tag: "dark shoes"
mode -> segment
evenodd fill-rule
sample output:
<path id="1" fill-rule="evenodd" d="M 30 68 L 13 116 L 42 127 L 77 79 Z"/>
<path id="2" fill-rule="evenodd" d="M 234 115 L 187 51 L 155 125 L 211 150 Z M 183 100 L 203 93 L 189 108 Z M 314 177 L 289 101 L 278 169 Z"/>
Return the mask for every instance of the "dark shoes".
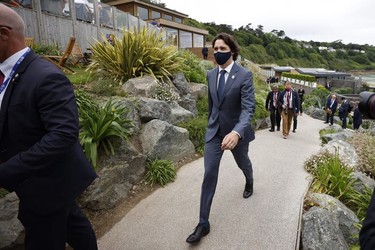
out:
<path id="1" fill-rule="evenodd" d="M 274 132 L 276 130 L 272 129 L 269 129 L 269 132 Z"/>
<path id="2" fill-rule="evenodd" d="M 243 198 L 247 199 L 248 198 L 253 194 L 253 183 L 249 183 L 251 184 L 246 184 L 245 187 L 245 189 L 243 193 Z"/>
<path id="3" fill-rule="evenodd" d="M 296 130 L 294 130 L 291 132 L 296 133 Z"/>
<path id="4" fill-rule="evenodd" d="M 278 126 L 277 131 L 280 131 L 280 128 Z"/>
<path id="5" fill-rule="evenodd" d="M 198 243 L 200 241 L 202 237 L 206 236 L 210 231 L 210 226 L 205 226 L 201 224 L 198 224 L 194 231 L 185 241 L 191 244 Z"/>

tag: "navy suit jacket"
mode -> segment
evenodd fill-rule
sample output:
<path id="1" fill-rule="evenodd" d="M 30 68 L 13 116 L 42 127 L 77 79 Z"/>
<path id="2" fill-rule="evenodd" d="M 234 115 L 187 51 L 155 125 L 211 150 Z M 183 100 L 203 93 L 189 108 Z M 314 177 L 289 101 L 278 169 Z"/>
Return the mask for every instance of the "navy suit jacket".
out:
<path id="1" fill-rule="evenodd" d="M 339 100 L 335 99 L 333 104 L 331 108 L 330 107 L 331 105 L 331 103 L 333 99 L 329 98 L 327 101 L 326 106 L 326 108 L 329 108 L 331 109 L 333 115 L 335 113 L 338 105 L 338 101 Z"/>
<path id="2" fill-rule="evenodd" d="M 298 95 L 296 91 L 291 90 L 292 94 L 292 109 L 293 109 L 295 113 L 299 113 L 300 109 L 300 104 L 301 106 L 300 100 Z M 286 91 L 286 90 L 282 91 L 281 91 L 278 97 L 278 107 L 281 109 L 284 99 L 283 101 Z M 281 114 L 281 111 L 280 112 Z"/>
<path id="3" fill-rule="evenodd" d="M 253 81 L 253 77 L 251 72 L 241 67 L 234 63 L 227 79 L 223 93 L 223 97 L 220 102 L 217 93 L 217 86 L 219 71 L 219 67 L 217 67 L 208 72 L 207 76 L 208 82 L 208 123 L 205 137 L 205 141 L 208 142 L 216 135 L 220 127 L 220 133 L 224 136 L 232 131 L 236 131 L 244 142 L 250 142 L 255 138 L 254 133 L 251 127 L 250 123 L 255 111 L 255 98 Z"/>
<path id="4" fill-rule="evenodd" d="M 95 172 L 84 154 L 81 146 L 78 141 L 79 128 L 78 113 L 73 88 L 66 76 L 54 65 L 39 57 L 31 50 L 18 68 L 5 93 L 0 112 L 0 187 L 16 192 L 22 204 L 38 214 L 47 214 L 73 201 L 96 177 Z"/>

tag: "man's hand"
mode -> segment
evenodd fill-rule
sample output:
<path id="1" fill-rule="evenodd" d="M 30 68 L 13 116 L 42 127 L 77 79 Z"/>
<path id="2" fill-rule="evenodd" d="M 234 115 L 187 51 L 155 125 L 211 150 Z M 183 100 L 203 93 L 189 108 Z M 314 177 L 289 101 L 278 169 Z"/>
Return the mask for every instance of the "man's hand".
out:
<path id="1" fill-rule="evenodd" d="M 224 150 L 232 150 L 237 144 L 239 139 L 239 135 L 232 131 L 233 132 L 231 132 L 225 136 L 221 144 L 221 149 Z"/>

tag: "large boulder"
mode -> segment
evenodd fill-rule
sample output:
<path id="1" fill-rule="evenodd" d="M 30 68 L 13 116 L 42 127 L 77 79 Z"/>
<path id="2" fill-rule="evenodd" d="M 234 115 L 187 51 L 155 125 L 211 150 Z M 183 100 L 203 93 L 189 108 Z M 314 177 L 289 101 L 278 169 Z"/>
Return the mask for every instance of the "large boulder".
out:
<path id="1" fill-rule="evenodd" d="M 208 86 L 205 84 L 194 83 L 190 83 L 190 93 L 197 101 L 200 98 L 207 97 L 208 95 Z"/>
<path id="2" fill-rule="evenodd" d="M 171 123 L 175 125 L 181 122 L 183 122 L 191 119 L 194 118 L 194 114 L 190 111 L 183 108 L 176 102 L 171 102 L 170 104 L 172 113 L 171 114 Z"/>
<path id="3" fill-rule="evenodd" d="M 360 222 L 359 220 L 353 211 L 348 208 L 341 202 L 337 199 L 327 194 L 314 193 L 310 196 L 310 200 L 317 204 L 322 208 L 326 210 L 332 214 L 339 223 L 339 227 L 344 238 L 348 244 L 356 243 L 351 236 L 359 234 L 359 229 L 354 225 Z"/>
<path id="4" fill-rule="evenodd" d="M 188 82 L 185 77 L 183 73 L 178 73 L 173 76 L 173 83 L 174 85 L 178 90 L 181 96 L 183 96 L 189 93 L 190 91 L 190 87 Z"/>
<path id="5" fill-rule="evenodd" d="M 139 117 L 142 122 L 142 123 L 146 123 L 154 119 L 157 119 L 169 122 L 171 121 L 171 116 L 172 112 L 171 107 L 167 102 L 159 100 L 147 98 L 137 98 L 136 102 L 138 106 L 139 112 Z"/>
<path id="6" fill-rule="evenodd" d="M 342 129 L 340 130 L 342 131 L 328 134 L 326 134 L 322 136 L 325 141 L 329 141 L 338 140 L 345 141 L 349 138 L 353 137 L 354 133 L 354 131 L 352 130 L 347 129 L 347 130 Z"/>
<path id="7" fill-rule="evenodd" d="M 146 156 L 140 153 L 132 143 L 128 142 L 121 142 L 121 144 L 116 147 L 116 154 L 101 161 L 99 165 L 103 167 L 101 169 L 98 173 L 99 178 L 94 181 L 84 193 L 80 196 L 80 204 L 84 207 L 86 207 L 92 210 L 99 210 L 112 208 L 116 206 L 123 198 L 127 197 L 129 192 L 133 185 L 137 184 L 142 179 L 145 172 L 146 164 Z"/>
<path id="8" fill-rule="evenodd" d="M 352 173 L 351 174 L 351 179 L 356 182 L 354 182 L 353 187 L 356 191 L 363 194 L 364 192 L 365 194 L 365 188 L 367 188 L 371 190 L 374 190 L 375 186 L 375 180 L 372 179 L 372 178 L 361 172 L 354 172 Z"/>
<path id="9" fill-rule="evenodd" d="M 348 245 L 345 240 L 339 227 L 339 222 L 331 213 L 326 210 L 322 208 L 316 207 L 312 207 L 308 212 L 303 215 L 302 226 L 302 245 L 303 249 L 310 250 L 347 250 L 349 249 Z"/>
<path id="10" fill-rule="evenodd" d="M 18 212 L 18 206 L 19 202 L 18 198 L 14 192 L 5 196 L 4 198 L 0 199 L 0 249 L 5 249 L 3 248 L 9 247 L 20 244 L 22 240 L 20 240 L 20 236 L 24 229 L 21 223 L 17 218 Z"/>
<path id="11" fill-rule="evenodd" d="M 195 115 L 199 112 L 198 111 L 196 105 L 196 100 L 193 98 L 192 98 L 190 94 L 183 96 L 178 100 L 178 104 L 185 109 L 191 112 Z"/>
<path id="12" fill-rule="evenodd" d="M 132 121 L 133 127 L 129 129 L 129 132 L 132 134 L 137 134 L 140 129 L 141 125 L 141 121 L 139 115 L 136 99 L 132 98 L 125 98 L 116 100 L 120 107 L 125 107 L 128 112 L 127 111 L 126 116 L 125 118 L 131 121 Z"/>
<path id="13" fill-rule="evenodd" d="M 358 165 L 359 161 L 358 156 L 353 146 L 346 142 L 341 140 L 333 140 L 331 141 L 330 141 L 322 147 L 322 151 L 327 151 L 334 155 L 337 153 L 341 161 L 342 161 L 349 167 L 354 168 Z"/>
<path id="14" fill-rule="evenodd" d="M 139 136 L 143 149 L 143 153 L 152 159 L 158 158 L 170 160 L 177 162 L 186 158 L 194 157 L 195 152 L 194 145 L 189 139 L 189 134 L 186 129 L 174 126 L 164 121 L 154 119 L 146 124 L 145 124 L 141 131 Z"/>
<path id="15" fill-rule="evenodd" d="M 122 89 L 126 92 L 130 94 L 132 96 L 136 96 L 147 97 L 151 98 L 155 96 L 157 92 L 158 85 L 158 81 L 154 78 L 150 76 L 146 75 L 146 76 L 135 78 L 130 79 L 126 82 L 123 84 Z"/>

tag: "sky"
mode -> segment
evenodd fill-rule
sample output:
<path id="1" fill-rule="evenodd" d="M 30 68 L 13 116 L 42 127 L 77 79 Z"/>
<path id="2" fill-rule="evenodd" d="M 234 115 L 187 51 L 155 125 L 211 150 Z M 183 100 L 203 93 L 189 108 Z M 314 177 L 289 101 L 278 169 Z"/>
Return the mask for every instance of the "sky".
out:
<path id="1" fill-rule="evenodd" d="M 283 30 L 288 37 L 302 41 L 306 41 L 331 42 L 341 40 L 345 44 L 354 43 L 363 45 L 367 44 L 375 46 L 375 0 L 263 0 L 217 0 L 213 1 L 203 0 L 160 0 L 161 3 L 165 3 L 167 8 L 186 14 L 190 17 L 200 22 L 213 22 L 217 24 L 224 24 L 231 25 L 233 29 L 245 26 L 250 23 L 253 29 L 262 24 L 264 32 L 269 32 L 273 30 Z"/>

